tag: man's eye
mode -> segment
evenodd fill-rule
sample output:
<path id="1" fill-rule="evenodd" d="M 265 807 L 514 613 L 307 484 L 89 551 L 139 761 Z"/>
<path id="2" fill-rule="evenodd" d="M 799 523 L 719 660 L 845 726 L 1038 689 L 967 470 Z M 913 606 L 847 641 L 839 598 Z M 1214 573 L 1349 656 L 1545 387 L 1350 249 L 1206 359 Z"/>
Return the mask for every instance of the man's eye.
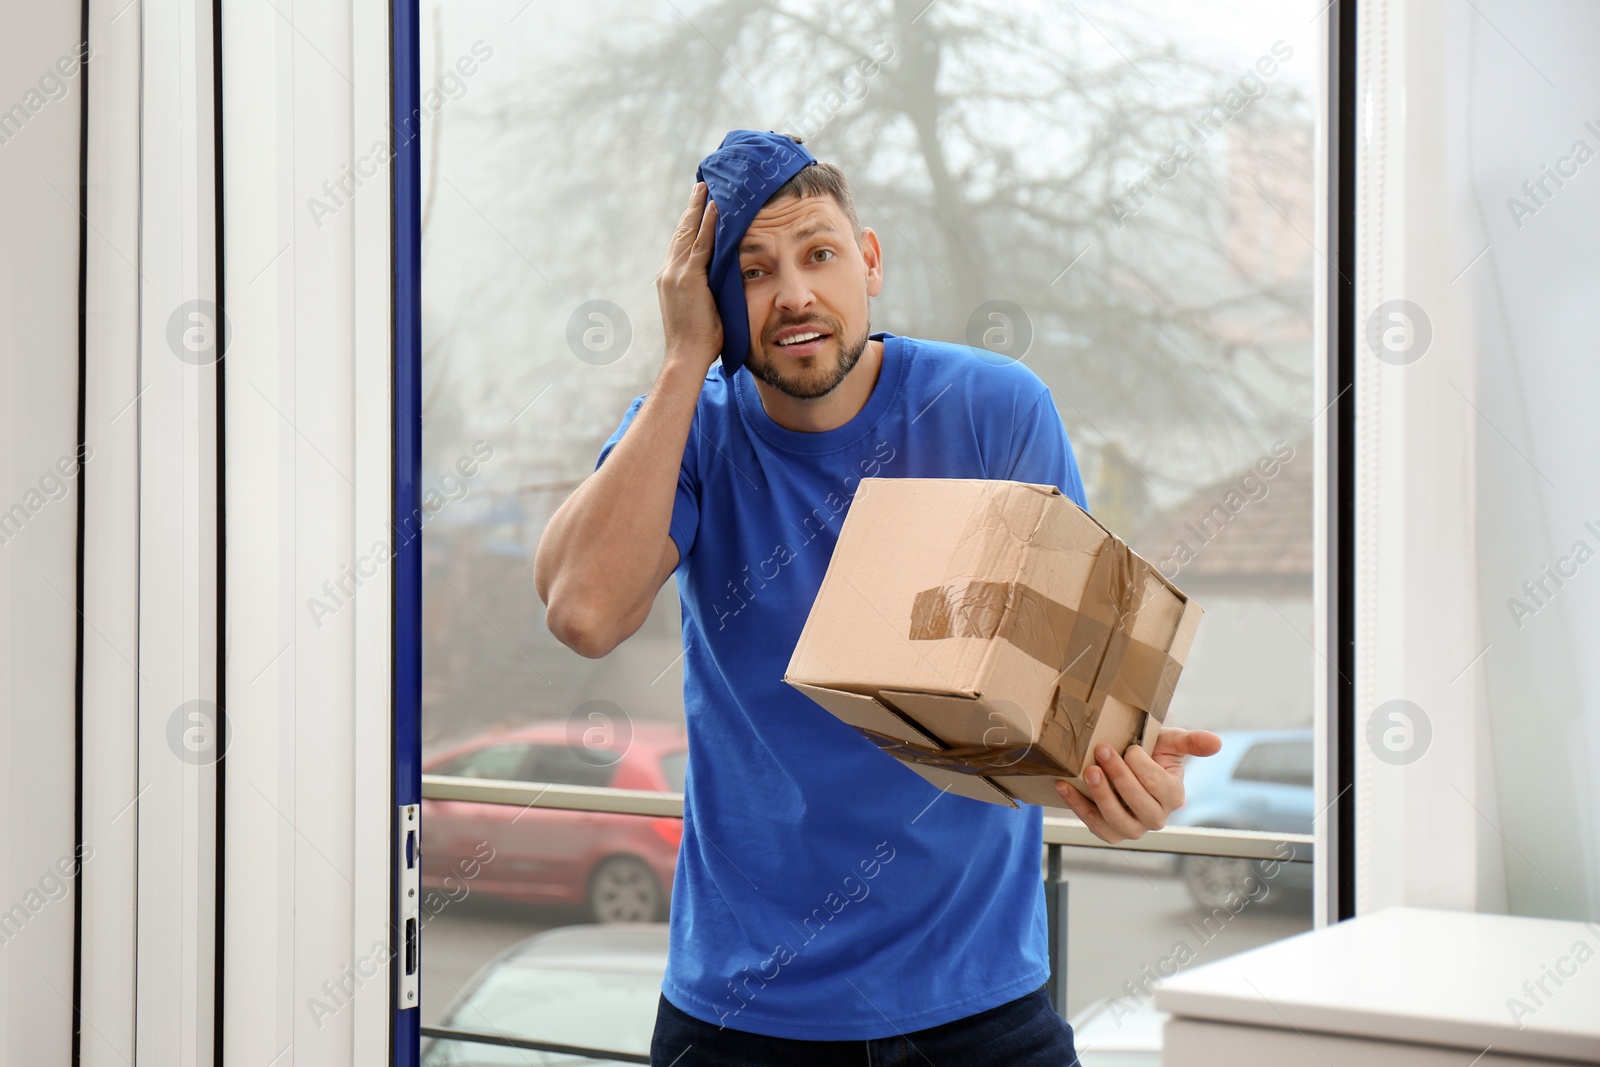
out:
<path id="1" fill-rule="evenodd" d="M 746 280 L 751 280 L 757 275 L 761 273 L 760 268 L 755 268 L 753 267 L 745 269 L 742 273 L 743 278 Z"/>
<path id="2" fill-rule="evenodd" d="M 834 252 L 830 249 L 823 248 L 816 251 L 815 255 L 825 255 L 830 258 L 834 257 Z"/>

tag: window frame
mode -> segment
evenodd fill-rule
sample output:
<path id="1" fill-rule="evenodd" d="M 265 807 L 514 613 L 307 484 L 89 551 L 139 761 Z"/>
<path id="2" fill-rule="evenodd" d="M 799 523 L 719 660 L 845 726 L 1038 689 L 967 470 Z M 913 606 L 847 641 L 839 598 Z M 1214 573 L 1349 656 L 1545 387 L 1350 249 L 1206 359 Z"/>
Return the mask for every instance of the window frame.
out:
<path id="1" fill-rule="evenodd" d="M 1318 864 L 1313 919 L 1317 927 L 1355 915 L 1354 840 L 1354 583 L 1355 193 L 1357 4 L 1331 4 L 1319 13 L 1322 75 L 1317 106 L 1316 167 L 1317 242 L 1324 248 L 1315 285 L 1314 370 L 1320 411 L 1315 421 L 1316 487 L 1312 520 L 1315 540 L 1313 611 L 1326 641 L 1317 651 L 1315 686 L 1314 776 L 1317 813 L 1312 835 L 1168 826 L 1115 845 L 1105 843 L 1077 819 L 1046 814 L 1043 833 L 1052 871 L 1059 871 L 1059 847 L 1074 846 L 1122 851 L 1275 860 L 1287 844 L 1293 862 Z M 415 799 L 466 801 L 585 812 L 683 818 L 682 793 L 459 778 L 415 772 L 420 763 L 421 562 L 418 554 L 396 559 L 396 676 L 397 798 L 403 775 L 415 784 Z M 396 343 L 396 515 L 415 508 L 420 469 L 420 183 L 416 140 L 395 164 Z M 417 4 L 395 0 L 395 116 L 402 118 L 416 105 Z M 408 658 L 416 678 L 402 692 L 399 663 Z M 472 1040 L 455 1032 L 424 1028 L 418 1036 Z M 409 767 L 398 755 L 403 744 L 414 754 Z M 399 1056 L 398 1025 L 395 1064 L 416 1062 Z M 515 1047 L 540 1048 L 537 1042 L 516 1042 Z"/>

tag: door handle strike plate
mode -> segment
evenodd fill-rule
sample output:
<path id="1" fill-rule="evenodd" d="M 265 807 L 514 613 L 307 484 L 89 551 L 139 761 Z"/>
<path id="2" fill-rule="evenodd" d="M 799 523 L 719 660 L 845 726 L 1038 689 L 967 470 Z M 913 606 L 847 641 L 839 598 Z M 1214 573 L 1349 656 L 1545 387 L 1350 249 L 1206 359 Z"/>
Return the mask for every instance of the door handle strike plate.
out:
<path id="1" fill-rule="evenodd" d="M 399 967 L 396 1008 L 401 1010 L 418 1008 L 420 1000 L 420 832 L 419 804 L 399 806 L 397 823 L 396 858 L 398 904 L 396 933 L 400 940 L 395 953 Z"/>

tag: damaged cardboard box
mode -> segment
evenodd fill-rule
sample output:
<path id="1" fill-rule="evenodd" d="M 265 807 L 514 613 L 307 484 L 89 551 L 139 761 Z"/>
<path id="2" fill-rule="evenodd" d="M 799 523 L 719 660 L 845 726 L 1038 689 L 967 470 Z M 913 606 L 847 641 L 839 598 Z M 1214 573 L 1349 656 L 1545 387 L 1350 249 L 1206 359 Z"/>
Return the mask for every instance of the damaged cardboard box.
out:
<path id="1" fill-rule="evenodd" d="M 869 478 L 862 480 L 784 679 L 936 786 L 972 798 L 1015 807 L 1015 801 L 1066 809 L 1053 781 L 1063 778 L 1088 793 L 1080 776 L 1100 742 L 1122 753 L 1133 743 L 1151 751 L 1203 610 L 1054 486 L 988 480 Z"/>

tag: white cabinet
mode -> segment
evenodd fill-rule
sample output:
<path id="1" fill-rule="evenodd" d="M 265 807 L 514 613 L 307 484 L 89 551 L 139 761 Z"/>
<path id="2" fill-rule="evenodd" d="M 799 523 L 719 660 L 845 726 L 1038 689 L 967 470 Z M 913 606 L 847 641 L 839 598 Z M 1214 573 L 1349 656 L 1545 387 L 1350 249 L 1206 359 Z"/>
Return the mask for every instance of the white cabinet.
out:
<path id="1" fill-rule="evenodd" d="M 1263 946 L 1174 976 L 1156 989 L 1155 1006 L 1172 1016 L 1166 1024 L 1163 1061 L 1166 1067 L 1236 1067 L 1240 1064 L 1326 1064 L 1331 1067 L 1497 1067 L 1600 1063 L 1600 925 L 1477 913 L 1392 908 Z"/>

